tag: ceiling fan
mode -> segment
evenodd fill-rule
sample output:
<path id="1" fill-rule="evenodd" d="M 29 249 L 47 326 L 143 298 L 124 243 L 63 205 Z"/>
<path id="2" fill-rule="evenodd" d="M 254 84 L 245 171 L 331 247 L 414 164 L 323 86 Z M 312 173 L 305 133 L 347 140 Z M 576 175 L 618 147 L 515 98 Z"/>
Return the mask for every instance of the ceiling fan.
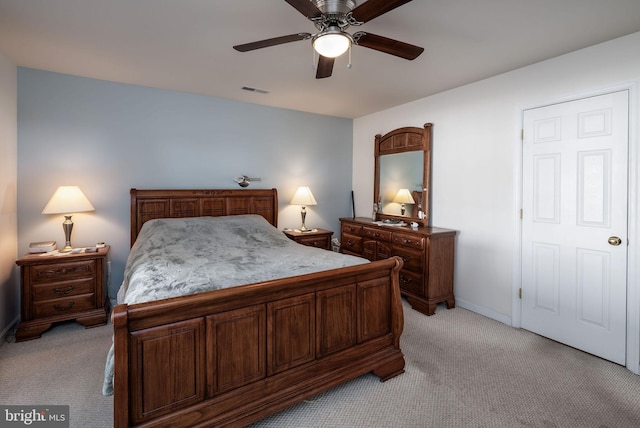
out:
<path id="1" fill-rule="evenodd" d="M 370 33 L 362 31 L 350 34 L 345 31 L 349 26 L 359 26 L 412 0 L 368 0 L 356 7 L 355 0 L 284 0 L 314 23 L 319 32 L 315 34 L 305 33 L 297 33 L 234 46 L 237 51 L 244 52 L 296 41 L 311 39 L 314 50 L 319 54 L 316 76 L 317 79 L 331 77 L 335 58 L 343 54 L 354 44 L 410 60 L 417 58 L 424 50 L 424 48 Z"/>

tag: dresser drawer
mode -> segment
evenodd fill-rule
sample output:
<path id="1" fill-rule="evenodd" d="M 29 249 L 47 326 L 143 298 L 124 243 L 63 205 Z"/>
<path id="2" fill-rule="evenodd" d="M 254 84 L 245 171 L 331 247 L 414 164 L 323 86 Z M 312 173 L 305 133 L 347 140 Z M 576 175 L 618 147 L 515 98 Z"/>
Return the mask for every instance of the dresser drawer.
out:
<path id="1" fill-rule="evenodd" d="M 391 242 L 391 231 L 367 227 L 363 227 L 362 233 L 365 238 L 369 238 L 381 241 Z"/>
<path id="2" fill-rule="evenodd" d="M 34 284 L 47 282 L 50 283 L 53 281 L 60 282 L 72 279 L 80 278 L 95 277 L 96 261 L 92 259 L 90 260 L 82 260 L 70 262 L 64 262 L 30 266 L 31 283 Z"/>
<path id="3" fill-rule="evenodd" d="M 94 293 L 95 283 L 94 278 L 83 278 L 64 282 L 57 283 L 35 284 L 32 289 L 32 297 L 33 301 L 48 300 L 74 296 L 83 294 Z"/>
<path id="4" fill-rule="evenodd" d="M 420 295 L 424 295 L 424 285 L 423 276 L 421 275 L 403 268 L 399 274 L 399 284 L 401 289 Z"/>
<path id="5" fill-rule="evenodd" d="M 420 249 L 420 250 L 424 249 L 424 244 L 425 238 L 416 235 L 400 233 L 398 232 L 393 232 L 393 245 L 400 245 L 413 248 Z"/>
<path id="6" fill-rule="evenodd" d="M 380 243 L 378 243 L 377 246 L 376 250 L 376 254 L 377 260 L 380 260 L 390 258 L 392 255 L 392 248 L 390 244 Z"/>
<path id="7" fill-rule="evenodd" d="M 353 253 L 362 254 L 362 237 L 343 233 L 341 245 L 343 249 Z"/>
<path id="8" fill-rule="evenodd" d="M 363 226 L 354 224 L 348 223 L 343 223 L 341 226 L 341 234 L 347 234 L 351 235 L 360 236 L 362 235 L 362 227 Z"/>
<path id="9" fill-rule="evenodd" d="M 94 302 L 95 298 L 93 293 L 64 298 L 37 302 L 33 302 L 33 311 L 35 317 L 46 317 L 60 315 L 65 315 L 93 309 L 95 306 Z"/>
<path id="10" fill-rule="evenodd" d="M 414 250 L 407 248 L 393 246 L 392 250 L 392 255 L 401 257 L 404 262 L 404 268 L 411 270 L 418 273 L 423 271 L 423 252 Z"/>

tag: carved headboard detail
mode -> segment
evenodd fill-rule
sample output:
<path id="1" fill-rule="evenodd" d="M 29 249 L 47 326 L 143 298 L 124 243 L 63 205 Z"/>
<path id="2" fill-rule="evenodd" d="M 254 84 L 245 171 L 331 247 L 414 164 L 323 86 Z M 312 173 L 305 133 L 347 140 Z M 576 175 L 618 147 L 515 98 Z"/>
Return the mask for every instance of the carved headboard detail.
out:
<path id="1" fill-rule="evenodd" d="M 278 205 L 277 189 L 188 189 L 166 190 L 143 190 L 132 188 L 130 192 L 131 200 L 131 215 L 130 219 L 131 235 L 131 245 L 133 245 L 142 226 L 146 221 L 157 218 L 176 218 L 206 216 L 217 216 L 251 214 L 259 214 L 277 228 Z"/>

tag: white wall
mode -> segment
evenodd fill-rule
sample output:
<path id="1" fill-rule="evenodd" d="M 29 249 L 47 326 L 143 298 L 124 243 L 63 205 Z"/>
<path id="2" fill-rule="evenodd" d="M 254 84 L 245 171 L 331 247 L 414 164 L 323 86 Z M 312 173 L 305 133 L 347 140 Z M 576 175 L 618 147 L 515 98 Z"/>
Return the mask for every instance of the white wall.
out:
<path id="1" fill-rule="evenodd" d="M 374 136 L 405 126 L 420 126 L 428 122 L 433 122 L 432 225 L 458 230 L 454 290 L 458 304 L 507 323 L 511 323 L 514 274 L 514 244 L 517 240 L 518 204 L 515 197 L 518 193 L 516 175 L 520 140 L 521 114 L 523 108 L 534 107 L 576 95 L 588 93 L 640 78 L 640 32 L 631 35 L 432 96 L 354 120 L 354 153 L 353 182 L 356 198 L 356 212 L 368 216 L 372 205 Z M 631 121 L 638 123 L 638 109 L 634 108 L 636 118 Z M 638 143 L 636 130 L 631 144 Z"/>
<path id="2" fill-rule="evenodd" d="M 16 201 L 17 187 L 17 75 L 16 66 L 0 53 L 0 339 L 3 338 L 8 329 L 17 319 L 19 315 L 19 288 L 15 261 L 17 257 L 17 205 Z"/>

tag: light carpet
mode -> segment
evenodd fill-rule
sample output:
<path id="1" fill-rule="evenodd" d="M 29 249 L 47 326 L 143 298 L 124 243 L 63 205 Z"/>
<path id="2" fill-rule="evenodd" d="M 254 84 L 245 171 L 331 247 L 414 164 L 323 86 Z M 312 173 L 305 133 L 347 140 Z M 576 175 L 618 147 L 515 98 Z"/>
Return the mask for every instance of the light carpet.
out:
<path id="1" fill-rule="evenodd" d="M 384 383 L 372 374 L 363 376 L 256 423 L 252 427 L 324 427 L 535 427 L 546 428 L 561 427 L 628 428 L 640 426 L 640 378 L 625 368 L 525 331 L 516 329 L 461 308 L 449 310 L 440 305 L 435 316 L 428 317 L 413 310 L 405 303 L 405 329 L 401 339 L 401 345 L 406 361 L 405 373 Z M 43 334 L 41 339 L 19 343 L 4 343 L 0 348 L 0 404 L 70 404 L 71 427 L 112 427 L 112 398 L 100 395 L 105 357 L 111 343 L 111 326 L 86 329 L 76 323 L 64 323 Z"/>

